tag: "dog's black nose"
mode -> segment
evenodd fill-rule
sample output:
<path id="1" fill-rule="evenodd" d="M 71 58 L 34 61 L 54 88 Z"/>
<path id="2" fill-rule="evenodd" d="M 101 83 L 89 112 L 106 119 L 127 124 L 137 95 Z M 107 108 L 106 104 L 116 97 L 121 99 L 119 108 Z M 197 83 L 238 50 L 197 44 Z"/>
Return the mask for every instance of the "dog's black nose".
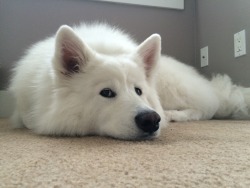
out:
<path id="1" fill-rule="evenodd" d="M 147 133 L 152 133 L 158 130 L 159 128 L 159 123 L 161 120 L 161 118 L 158 113 L 157 113 L 153 111 L 144 111 L 144 112 L 137 114 L 135 118 L 136 125 L 142 130 Z"/>

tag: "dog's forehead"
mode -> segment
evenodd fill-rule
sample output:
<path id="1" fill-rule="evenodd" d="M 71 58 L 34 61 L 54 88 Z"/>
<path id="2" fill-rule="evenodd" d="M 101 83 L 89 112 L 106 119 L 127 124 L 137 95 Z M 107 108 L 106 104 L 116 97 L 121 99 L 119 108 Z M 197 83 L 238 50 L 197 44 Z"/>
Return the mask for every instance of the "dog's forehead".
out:
<path id="1" fill-rule="evenodd" d="M 131 58 L 125 57 L 121 56 L 123 57 L 111 57 L 103 59 L 102 60 L 101 66 L 99 66 L 97 75 L 98 74 L 102 74 L 103 78 L 106 80 L 116 80 L 122 82 L 131 82 L 140 81 L 145 79 L 145 75 L 144 70 L 141 66 Z"/>
<path id="2" fill-rule="evenodd" d="M 125 76 L 127 80 L 139 79 L 143 79 L 144 75 L 144 72 L 141 66 L 139 66 L 139 64 L 132 59 L 124 57 L 118 57 L 120 58 L 115 58 L 114 61 L 112 61 L 110 66 L 113 66 L 114 69 L 112 70 L 114 71 L 120 75 L 124 75 L 124 78 Z"/>

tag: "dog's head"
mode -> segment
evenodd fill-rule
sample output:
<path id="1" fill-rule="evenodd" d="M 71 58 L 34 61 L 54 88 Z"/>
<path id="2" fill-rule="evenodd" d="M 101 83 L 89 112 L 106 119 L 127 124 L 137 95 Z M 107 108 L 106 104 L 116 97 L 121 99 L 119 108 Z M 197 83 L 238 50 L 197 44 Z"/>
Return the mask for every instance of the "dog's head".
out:
<path id="1" fill-rule="evenodd" d="M 130 53 L 122 54 L 110 55 L 98 53 L 86 43 L 68 26 L 62 26 L 58 31 L 56 37 L 55 56 L 54 54 L 53 65 L 55 72 L 55 82 L 58 104 L 58 115 L 62 120 L 62 124 L 60 130 L 62 134 L 77 134 L 84 135 L 89 134 L 104 135 L 122 139 L 133 139 L 150 138 L 158 136 L 162 125 L 164 124 L 164 115 L 155 87 L 155 80 L 161 48 L 161 40 L 159 35 L 155 34 L 148 38 Z"/>

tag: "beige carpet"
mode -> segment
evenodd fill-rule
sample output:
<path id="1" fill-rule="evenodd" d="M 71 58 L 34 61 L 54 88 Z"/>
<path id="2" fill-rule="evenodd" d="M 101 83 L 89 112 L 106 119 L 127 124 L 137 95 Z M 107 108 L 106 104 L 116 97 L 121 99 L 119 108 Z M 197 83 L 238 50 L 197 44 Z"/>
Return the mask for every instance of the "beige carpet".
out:
<path id="1" fill-rule="evenodd" d="M 108 138 L 96 137 L 76 137 L 72 138 L 66 137 L 49 137 L 36 135 L 26 129 L 20 130 L 11 130 L 6 120 L 0 120 L 0 187 L 153 187 L 151 188 L 163 187 L 250 187 L 250 121 L 211 121 L 180 123 L 173 123 L 166 129 L 162 133 L 160 138 L 152 141 L 121 141 Z"/>

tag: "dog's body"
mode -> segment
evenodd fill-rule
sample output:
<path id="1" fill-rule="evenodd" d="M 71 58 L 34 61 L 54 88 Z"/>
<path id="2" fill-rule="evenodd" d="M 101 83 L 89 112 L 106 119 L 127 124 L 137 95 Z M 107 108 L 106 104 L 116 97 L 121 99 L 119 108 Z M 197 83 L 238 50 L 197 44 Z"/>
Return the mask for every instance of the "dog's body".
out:
<path id="1" fill-rule="evenodd" d="M 18 63 L 14 71 L 14 76 L 10 85 L 10 89 L 16 99 L 16 108 L 12 116 L 13 127 L 20 127 L 25 126 L 40 134 L 65 135 L 86 135 L 91 134 L 104 135 L 124 139 L 136 139 L 159 136 L 160 128 L 167 124 L 167 121 L 182 121 L 210 119 L 214 117 L 221 118 L 227 117 L 240 118 L 249 118 L 250 94 L 249 89 L 244 88 L 233 85 L 227 76 L 218 76 L 211 82 L 201 76 L 192 68 L 169 57 L 160 55 L 161 47 L 160 35 L 154 34 L 139 45 L 126 34 L 105 24 L 95 24 L 91 25 L 82 25 L 73 29 L 67 26 L 62 26 L 55 36 L 34 45 Z M 225 91 L 222 95 L 219 90 Z"/>

